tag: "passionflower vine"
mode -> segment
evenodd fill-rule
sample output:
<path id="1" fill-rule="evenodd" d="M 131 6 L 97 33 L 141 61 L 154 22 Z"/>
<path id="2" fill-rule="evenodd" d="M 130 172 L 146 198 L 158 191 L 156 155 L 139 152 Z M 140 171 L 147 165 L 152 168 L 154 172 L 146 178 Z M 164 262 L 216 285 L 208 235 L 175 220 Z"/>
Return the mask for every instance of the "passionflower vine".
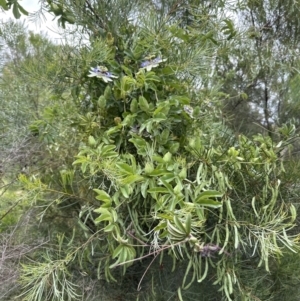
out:
<path id="1" fill-rule="evenodd" d="M 142 62 L 140 66 L 141 66 L 142 69 L 147 69 L 145 70 L 149 71 L 153 68 L 158 67 L 160 63 L 164 62 L 168 59 L 164 59 L 160 57 L 157 57 L 153 59 L 148 59 Z"/>
<path id="2" fill-rule="evenodd" d="M 113 80 L 113 78 L 117 78 L 118 77 L 114 75 L 110 72 L 109 72 L 107 68 L 103 66 L 99 66 L 95 67 L 92 67 L 90 71 L 89 70 L 90 74 L 89 73 L 88 77 L 96 77 L 101 79 L 106 83 L 107 83 Z"/>

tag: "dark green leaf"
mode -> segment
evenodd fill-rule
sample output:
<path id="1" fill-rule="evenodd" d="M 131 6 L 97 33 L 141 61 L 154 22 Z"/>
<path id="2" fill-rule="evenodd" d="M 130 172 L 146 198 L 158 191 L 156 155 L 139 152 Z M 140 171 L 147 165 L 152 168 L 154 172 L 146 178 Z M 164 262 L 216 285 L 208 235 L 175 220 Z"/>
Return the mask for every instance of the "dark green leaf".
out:
<path id="1" fill-rule="evenodd" d="M 18 19 L 22 16 L 21 15 L 19 11 L 19 5 L 16 1 L 13 5 L 13 14 L 16 19 Z"/>
<path id="2" fill-rule="evenodd" d="M 19 9 L 21 12 L 23 14 L 27 16 L 28 16 L 28 11 L 26 11 L 19 3 L 18 5 Z"/>
<path id="3" fill-rule="evenodd" d="M 8 9 L 6 0 L 0 0 L 0 6 L 5 10 L 7 10 Z"/>
<path id="4" fill-rule="evenodd" d="M 197 196 L 197 200 L 205 199 L 210 198 L 219 198 L 223 196 L 223 194 L 217 191 L 212 190 L 210 191 L 206 191 L 202 192 Z"/>
<path id="5" fill-rule="evenodd" d="M 208 199 L 196 199 L 195 202 L 196 203 L 199 205 L 205 206 L 207 207 L 218 208 L 222 206 L 222 203 L 217 201 L 215 201 Z"/>
<path id="6" fill-rule="evenodd" d="M 149 191 L 147 192 L 152 193 L 168 193 L 168 189 L 164 187 L 154 187 L 147 190 Z"/>

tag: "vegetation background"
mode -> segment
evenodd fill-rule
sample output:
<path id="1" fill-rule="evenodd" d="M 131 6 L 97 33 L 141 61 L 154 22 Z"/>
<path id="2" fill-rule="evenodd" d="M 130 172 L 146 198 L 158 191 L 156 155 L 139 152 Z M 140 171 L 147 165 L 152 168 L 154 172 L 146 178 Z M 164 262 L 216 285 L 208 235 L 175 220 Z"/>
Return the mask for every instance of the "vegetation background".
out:
<path id="1" fill-rule="evenodd" d="M 297 300 L 299 293 L 299 172 L 298 144 L 300 109 L 299 95 L 299 4 L 294 1 L 259 0 L 237 1 L 169 0 L 145 1 L 113 0 L 48 0 L 40 1 L 41 10 L 27 17 L 34 21 L 46 11 L 51 13 L 65 32 L 64 42 L 58 45 L 45 36 L 28 31 L 22 23 L 12 20 L 0 23 L 0 101 L 1 105 L 0 162 L 1 183 L 0 222 L 0 300 L 162 300 L 227 300 L 256 301 Z M 20 1 L 0 0 L 0 8 L 12 11 L 16 19 L 28 14 Z"/>

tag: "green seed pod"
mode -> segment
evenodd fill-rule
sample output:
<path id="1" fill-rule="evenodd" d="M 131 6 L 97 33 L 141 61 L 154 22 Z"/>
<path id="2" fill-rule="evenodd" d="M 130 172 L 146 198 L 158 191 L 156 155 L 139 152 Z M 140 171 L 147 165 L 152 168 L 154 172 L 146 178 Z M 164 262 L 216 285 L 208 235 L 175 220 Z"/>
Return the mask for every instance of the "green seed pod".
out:
<path id="1" fill-rule="evenodd" d="M 88 144 L 91 146 L 95 146 L 96 145 L 96 141 L 94 137 L 93 136 L 89 136 L 88 139 Z"/>
<path id="2" fill-rule="evenodd" d="M 154 169 L 153 163 L 151 162 L 147 162 L 145 165 L 145 173 L 147 174 L 151 173 Z"/>
<path id="3" fill-rule="evenodd" d="M 165 163 L 171 162 L 172 156 L 173 155 L 169 152 L 168 152 L 164 155 L 163 160 Z"/>
<path id="4" fill-rule="evenodd" d="M 174 142 L 170 148 L 169 147 L 169 151 L 173 154 L 177 152 L 179 148 L 180 144 L 178 142 Z"/>
<path id="5" fill-rule="evenodd" d="M 98 100 L 97 103 L 98 107 L 101 109 L 105 109 L 106 105 L 106 98 L 102 95 L 101 95 Z"/>
<path id="6" fill-rule="evenodd" d="M 174 192 L 176 195 L 180 194 L 180 193 L 182 189 L 183 188 L 179 185 L 176 185 L 174 188 Z"/>
<path id="7" fill-rule="evenodd" d="M 180 179 L 186 179 L 187 175 L 187 169 L 185 168 L 183 168 L 180 172 L 178 176 L 179 176 Z"/>
<path id="8" fill-rule="evenodd" d="M 191 236 L 191 239 L 190 237 L 189 242 L 193 244 L 194 245 L 197 243 L 199 243 L 197 238 L 193 236 Z"/>
<path id="9" fill-rule="evenodd" d="M 120 117 L 116 117 L 115 116 L 114 121 L 116 125 L 120 124 L 122 120 L 121 119 Z"/>
<path id="10" fill-rule="evenodd" d="M 106 41 L 109 46 L 112 46 L 114 43 L 114 38 L 110 32 L 107 33 Z"/>

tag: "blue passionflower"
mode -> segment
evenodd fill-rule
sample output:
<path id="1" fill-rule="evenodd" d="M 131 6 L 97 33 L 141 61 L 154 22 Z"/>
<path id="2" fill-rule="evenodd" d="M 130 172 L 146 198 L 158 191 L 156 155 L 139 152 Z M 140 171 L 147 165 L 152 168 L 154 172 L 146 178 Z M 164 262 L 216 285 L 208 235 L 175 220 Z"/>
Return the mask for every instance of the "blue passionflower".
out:
<path id="1" fill-rule="evenodd" d="M 162 59 L 161 57 L 157 57 L 153 59 L 149 59 L 142 62 L 140 66 L 143 69 L 147 69 L 145 70 L 150 71 L 151 69 L 156 67 L 160 65 L 159 64 L 166 61 L 168 59 Z"/>
<path id="2" fill-rule="evenodd" d="M 141 68 L 144 68 L 148 66 L 149 64 L 150 66 L 150 61 L 147 60 L 147 61 L 142 62 L 141 64 Z"/>
<path id="3" fill-rule="evenodd" d="M 184 105 L 184 110 L 191 118 L 195 118 L 193 116 L 193 114 L 194 111 L 192 107 L 188 105 Z"/>
<path id="4" fill-rule="evenodd" d="M 98 66 L 96 67 L 92 67 L 90 71 L 89 70 L 90 74 L 89 73 L 88 77 L 95 77 L 100 78 L 106 83 L 107 83 L 113 80 L 113 78 L 117 78 L 118 77 L 114 75 L 110 72 L 109 72 L 107 68 L 103 66 Z"/>

